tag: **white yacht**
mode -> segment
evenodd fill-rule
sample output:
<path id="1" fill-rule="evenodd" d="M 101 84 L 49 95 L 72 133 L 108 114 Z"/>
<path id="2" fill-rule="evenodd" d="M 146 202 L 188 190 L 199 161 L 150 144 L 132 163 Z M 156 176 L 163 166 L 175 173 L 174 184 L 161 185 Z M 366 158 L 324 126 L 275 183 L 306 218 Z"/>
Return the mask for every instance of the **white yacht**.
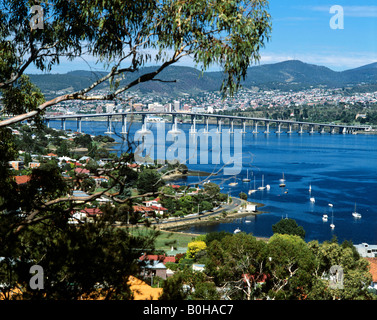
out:
<path id="1" fill-rule="evenodd" d="M 353 217 L 357 218 L 361 218 L 361 214 L 356 211 L 356 202 L 355 204 L 355 208 L 353 213 L 352 214 Z"/>
<path id="2" fill-rule="evenodd" d="M 249 182 L 250 180 L 248 176 L 249 169 L 248 171 L 247 169 L 247 176 L 245 179 L 244 177 L 242 181 L 245 182 Z"/>
<path id="3" fill-rule="evenodd" d="M 249 190 L 248 193 L 249 195 L 256 192 L 257 190 L 255 184 L 255 175 L 254 178 L 254 189 Z"/>
<path id="4" fill-rule="evenodd" d="M 258 190 L 263 190 L 267 187 L 264 186 L 264 175 L 262 175 L 262 186 L 258 187 Z"/>
<path id="5" fill-rule="evenodd" d="M 237 227 L 234 231 L 234 234 L 236 234 L 242 231 L 238 228 Z"/>
<path id="6" fill-rule="evenodd" d="M 282 179 L 279 179 L 280 182 L 279 187 L 285 187 L 286 186 L 285 182 L 284 173 L 283 174 Z"/>

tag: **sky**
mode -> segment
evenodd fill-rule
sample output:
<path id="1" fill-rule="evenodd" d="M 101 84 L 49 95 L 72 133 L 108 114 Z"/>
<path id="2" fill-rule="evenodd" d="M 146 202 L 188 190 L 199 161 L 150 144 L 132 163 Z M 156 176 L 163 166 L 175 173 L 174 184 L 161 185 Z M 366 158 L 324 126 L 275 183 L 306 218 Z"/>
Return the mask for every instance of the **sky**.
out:
<path id="1" fill-rule="evenodd" d="M 261 63 L 273 63 L 293 59 L 300 60 L 304 62 L 326 66 L 337 71 L 358 67 L 370 63 L 377 62 L 377 0 L 371 0 L 285 0 L 270 0 L 270 13 L 272 17 L 272 27 L 271 40 L 261 52 Z M 343 10 L 343 29 L 335 29 L 330 26 L 331 19 L 335 20 L 335 25 L 339 25 L 339 20 L 336 19 L 339 11 L 330 14 L 330 8 L 335 5 L 341 6 Z"/>
<path id="2" fill-rule="evenodd" d="M 260 64 L 275 63 L 294 59 L 313 64 L 325 66 L 336 71 L 351 69 L 371 63 L 377 62 L 377 0 L 269 0 L 269 9 L 272 19 L 272 26 L 271 39 L 260 52 L 261 56 Z M 73 62 L 69 62 L 62 59 L 60 65 L 53 68 L 52 73 L 63 73 L 75 70 L 101 69 L 101 65 L 94 65 L 92 57 L 82 57 Z M 187 66 L 194 66 L 188 57 L 179 64 Z M 340 10 L 330 12 L 330 8 L 336 5 L 343 9 L 343 17 Z M 26 73 L 37 73 L 36 67 L 29 67 Z M 218 69 L 215 65 L 209 71 Z M 343 26 L 340 25 L 343 20 Z"/>

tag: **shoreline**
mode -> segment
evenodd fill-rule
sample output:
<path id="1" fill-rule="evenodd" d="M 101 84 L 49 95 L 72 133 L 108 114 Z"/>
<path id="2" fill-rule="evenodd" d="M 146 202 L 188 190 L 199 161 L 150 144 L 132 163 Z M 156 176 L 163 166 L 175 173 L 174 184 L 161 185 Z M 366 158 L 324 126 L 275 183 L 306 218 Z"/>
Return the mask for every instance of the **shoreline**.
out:
<path id="1" fill-rule="evenodd" d="M 193 176 L 204 176 L 217 175 L 215 174 L 202 171 L 194 170 L 188 170 L 188 172 L 186 173 L 181 173 L 179 172 L 170 174 L 166 176 L 163 176 L 162 179 L 167 180 L 178 180 L 184 177 Z"/>
<path id="2" fill-rule="evenodd" d="M 194 225 L 207 225 L 223 223 L 232 221 L 235 219 L 244 217 L 249 216 L 253 216 L 260 215 L 266 212 L 258 210 L 258 208 L 261 208 L 265 206 L 264 204 L 255 202 L 248 202 L 249 204 L 256 205 L 257 207 L 257 211 L 252 212 L 244 211 L 243 212 L 242 207 L 247 201 L 241 200 L 241 203 L 233 209 L 233 213 L 227 213 L 226 217 L 221 216 L 223 211 L 219 211 L 215 214 L 198 216 L 189 220 L 185 220 L 185 219 L 167 223 L 156 224 L 157 228 L 162 231 L 172 231 L 189 234 L 190 232 L 182 231 L 189 226 Z M 264 238 L 263 236 L 258 238 Z"/>

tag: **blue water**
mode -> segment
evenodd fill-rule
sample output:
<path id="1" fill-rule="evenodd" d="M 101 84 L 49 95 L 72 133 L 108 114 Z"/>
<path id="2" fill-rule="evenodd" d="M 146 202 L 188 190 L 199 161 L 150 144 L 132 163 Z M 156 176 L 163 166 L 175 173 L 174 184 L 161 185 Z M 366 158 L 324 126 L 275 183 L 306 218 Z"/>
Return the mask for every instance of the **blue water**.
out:
<path id="1" fill-rule="evenodd" d="M 232 232 L 238 227 L 243 231 L 261 237 L 268 237 L 272 235 L 272 225 L 286 217 L 294 219 L 305 229 L 307 242 L 315 239 L 319 241 L 330 240 L 335 234 L 339 241 L 352 240 L 354 244 L 365 242 L 372 244 L 377 244 L 377 136 L 369 135 L 307 134 L 263 134 L 264 128 L 259 128 L 260 133 L 256 135 L 251 134 L 252 128 L 248 126 L 246 135 L 234 135 L 236 140 L 231 144 L 242 145 L 242 154 L 235 155 L 242 158 L 242 171 L 237 176 L 238 186 L 230 187 L 229 182 L 234 182 L 234 176 L 224 175 L 220 165 L 211 164 L 211 149 L 209 153 L 210 164 L 187 164 L 190 169 L 212 172 L 220 170 L 217 175 L 208 178 L 221 186 L 223 192 L 237 197 L 241 191 L 246 193 L 253 188 L 255 175 L 257 187 L 261 185 L 262 174 L 264 177 L 264 183 L 271 186 L 270 190 L 259 191 L 249 196 L 248 200 L 264 203 L 263 214 L 236 219 L 228 223 L 220 223 L 209 226 L 193 226 L 186 230 L 195 233 L 203 233 L 223 230 Z M 94 135 L 103 134 L 106 130 L 106 122 L 90 122 L 82 121 L 82 131 Z M 149 126 L 156 137 L 154 152 L 161 151 L 163 144 L 161 137 L 157 137 L 156 131 L 157 123 Z M 194 184 L 204 179 L 204 177 L 188 177 L 174 182 L 178 184 Z M 182 140 L 186 145 L 186 154 L 188 158 L 189 124 L 180 124 L 179 129 L 183 130 L 187 141 Z M 140 123 L 132 123 L 130 138 L 134 137 L 134 132 L 142 127 Z M 356 201 L 357 211 L 362 214 L 362 219 L 356 219 L 351 216 Z M 279 188 L 279 182 L 283 172 L 286 180 L 286 188 Z M 67 121 L 66 128 L 76 130 L 77 126 L 75 121 Z M 50 121 L 51 127 L 60 128 L 60 122 Z M 246 177 L 248 169 L 251 182 L 242 182 L 242 178 Z M 321 216 L 326 213 L 329 217 L 328 222 L 323 222 Z M 121 127 L 120 123 L 115 123 L 115 131 L 120 132 Z M 335 229 L 330 228 L 332 212 Z M 310 195 L 317 199 L 314 204 L 309 201 Z M 118 135 L 112 135 L 118 141 L 122 141 Z M 170 129 L 171 124 L 166 124 L 166 131 Z M 311 195 L 308 190 L 310 183 L 312 188 Z M 173 142 L 165 142 L 166 148 Z M 333 203 L 333 208 L 329 207 L 329 203 Z M 245 219 L 252 221 L 245 224 Z M 198 124 L 198 129 L 204 128 Z M 236 131 L 241 127 L 235 126 Z M 216 128 L 213 124 L 210 129 Z"/>

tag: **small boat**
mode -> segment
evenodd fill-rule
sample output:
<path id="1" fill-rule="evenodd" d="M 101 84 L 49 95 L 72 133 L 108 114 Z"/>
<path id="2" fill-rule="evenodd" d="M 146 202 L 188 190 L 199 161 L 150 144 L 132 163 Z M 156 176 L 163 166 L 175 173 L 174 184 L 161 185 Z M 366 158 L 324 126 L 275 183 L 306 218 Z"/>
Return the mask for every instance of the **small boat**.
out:
<path id="1" fill-rule="evenodd" d="M 315 198 L 314 197 L 310 197 L 310 202 L 314 203 L 315 202 Z"/>
<path id="2" fill-rule="evenodd" d="M 333 207 L 333 204 L 329 203 L 328 205 L 329 207 Z"/>
<path id="3" fill-rule="evenodd" d="M 229 183 L 229 186 L 235 186 L 239 184 L 236 182 L 236 178 L 235 176 L 235 181 L 231 183 Z"/>
<path id="4" fill-rule="evenodd" d="M 270 190 L 270 185 L 268 183 L 266 186 L 267 191 L 268 190 Z"/>
<path id="5" fill-rule="evenodd" d="M 332 220 L 330 226 L 331 229 L 334 229 L 335 227 L 335 225 L 333 221 L 333 210 L 332 213 Z"/>
<path id="6" fill-rule="evenodd" d="M 245 223 L 251 223 L 251 220 L 245 220 Z"/>
<path id="7" fill-rule="evenodd" d="M 262 186 L 258 187 L 258 190 L 263 190 L 267 187 L 264 186 L 264 175 L 262 175 Z"/>
<path id="8" fill-rule="evenodd" d="M 322 216 L 322 220 L 325 222 L 329 221 L 328 220 L 328 216 L 329 215 L 325 214 Z"/>
<path id="9" fill-rule="evenodd" d="M 242 180 L 244 182 L 250 182 L 250 180 L 248 176 L 249 169 L 248 171 L 247 169 L 247 177 Z"/>
<path id="10" fill-rule="evenodd" d="M 356 202 L 355 204 L 355 208 L 353 213 L 352 214 L 353 217 L 357 218 L 361 218 L 362 217 L 361 214 L 356 211 Z"/>
<path id="11" fill-rule="evenodd" d="M 280 182 L 279 187 L 285 187 L 286 186 L 285 182 L 284 173 L 283 174 L 282 179 L 279 179 Z"/>
<path id="12" fill-rule="evenodd" d="M 238 228 L 237 227 L 234 231 L 234 234 L 240 233 L 242 231 Z"/>
<path id="13" fill-rule="evenodd" d="M 254 179 L 254 189 L 249 190 L 248 193 L 249 195 L 256 192 L 257 190 L 255 186 L 255 176 Z"/>
<path id="14" fill-rule="evenodd" d="M 310 183 L 309 188 L 309 193 L 311 193 L 312 188 Z"/>

